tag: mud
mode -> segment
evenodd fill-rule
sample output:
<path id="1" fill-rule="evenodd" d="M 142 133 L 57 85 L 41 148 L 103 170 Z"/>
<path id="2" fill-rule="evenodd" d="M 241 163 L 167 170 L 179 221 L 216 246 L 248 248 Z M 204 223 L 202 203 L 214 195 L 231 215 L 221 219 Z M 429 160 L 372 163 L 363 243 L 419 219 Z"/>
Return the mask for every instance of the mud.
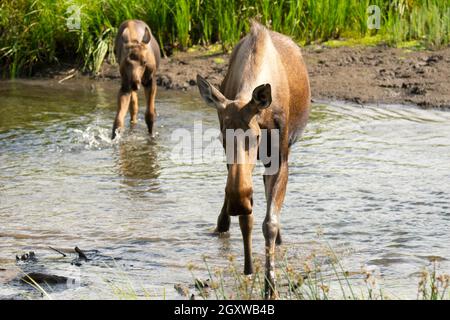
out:
<path id="1" fill-rule="evenodd" d="M 433 51 L 415 51 L 381 46 L 377 47 L 353 47 L 331 48 L 320 46 L 302 48 L 303 54 L 309 70 L 313 100 L 341 100 L 355 102 L 359 104 L 372 103 L 417 105 L 424 108 L 437 108 L 446 109 L 450 108 L 450 48 Z M 228 66 L 229 54 L 216 53 L 212 54 L 204 49 L 193 52 L 179 52 L 163 60 L 157 77 L 158 85 L 166 89 L 187 90 L 195 88 L 196 84 L 196 75 L 201 74 L 214 84 L 219 85 L 225 75 Z M 57 78 L 67 82 L 80 77 L 86 77 L 71 66 L 69 72 L 64 70 L 41 72 L 38 76 Z M 105 63 L 96 79 L 118 81 L 120 78 L 116 64 Z"/>

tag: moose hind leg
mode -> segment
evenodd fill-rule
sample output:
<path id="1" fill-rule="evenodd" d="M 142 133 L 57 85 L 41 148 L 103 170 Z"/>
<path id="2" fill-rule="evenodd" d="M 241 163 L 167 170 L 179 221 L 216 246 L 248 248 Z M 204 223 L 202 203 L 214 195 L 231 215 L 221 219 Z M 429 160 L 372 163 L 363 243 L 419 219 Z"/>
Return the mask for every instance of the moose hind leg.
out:
<path id="1" fill-rule="evenodd" d="M 277 247 L 278 246 L 282 245 L 283 240 L 282 242 L 281 231 L 281 226 L 279 226 L 278 229 L 275 243 L 276 243 Z M 269 191 L 268 188 L 267 183 L 270 183 L 271 179 L 270 180 L 270 176 L 265 175 L 263 178 L 264 183 L 266 190 L 266 199 L 268 202 L 268 196 L 267 192 Z"/>
<path id="2" fill-rule="evenodd" d="M 278 227 L 278 216 L 275 214 L 271 214 L 268 218 L 267 216 L 263 223 L 263 232 L 265 240 L 265 299 L 275 299 L 277 296 L 276 290 L 275 275 L 275 246 Z"/>
<path id="3" fill-rule="evenodd" d="M 287 162 L 282 162 L 277 173 L 269 176 L 265 176 L 265 184 L 267 200 L 267 207 L 266 216 L 263 225 L 263 233 L 265 238 L 266 252 L 266 260 L 265 269 L 266 273 L 265 282 L 265 299 L 275 299 L 279 296 L 276 289 L 275 276 L 275 247 L 279 233 L 280 227 L 280 221 L 279 223 L 281 207 L 284 200 L 286 189 L 288 173 L 288 169 Z"/>

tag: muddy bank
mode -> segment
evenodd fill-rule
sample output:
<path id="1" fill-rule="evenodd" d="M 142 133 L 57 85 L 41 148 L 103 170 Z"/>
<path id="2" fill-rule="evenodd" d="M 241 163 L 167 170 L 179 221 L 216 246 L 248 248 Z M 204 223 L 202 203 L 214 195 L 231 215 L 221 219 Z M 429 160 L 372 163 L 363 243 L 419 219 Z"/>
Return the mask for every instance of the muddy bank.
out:
<path id="1" fill-rule="evenodd" d="M 307 64 L 310 75 L 313 99 L 318 100 L 345 100 L 363 104 L 368 103 L 413 104 L 425 108 L 450 108 L 450 48 L 434 51 L 415 51 L 385 47 L 347 48 L 308 47 L 303 49 L 303 54 Z M 158 85 L 167 89 L 189 90 L 196 86 L 195 78 L 198 73 L 206 77 L 213 83 L 219 85 L 225 74 L 228 66 L 229 55 L 220 53 L 212 54 L 204 50 L 193 52 L 177 53 L 169 58 L 163 59 L 158 76 Z M 105 62 L 97 79 L 112 80 L 119 80 L 118 67 Z M 67 71 L 60 71 L 54 72 L 41 72 L 40 76 L 71 80 L 83 76 L 73 70 Z"/>
<path id="2" fill-rule="evenodd" d="M 307 49 L 303 52 L 309 68 L 313 97 L 317 99 L 332 99 L 353 101 L 359 103 L 375 103 L 414 104 L 426 108 L 450 108 L 450 48 L 437 51 L 427 51 L 413 52 L 399 49 L 380 47 L 373 48 L 342 48 L 318 50 Z"/>

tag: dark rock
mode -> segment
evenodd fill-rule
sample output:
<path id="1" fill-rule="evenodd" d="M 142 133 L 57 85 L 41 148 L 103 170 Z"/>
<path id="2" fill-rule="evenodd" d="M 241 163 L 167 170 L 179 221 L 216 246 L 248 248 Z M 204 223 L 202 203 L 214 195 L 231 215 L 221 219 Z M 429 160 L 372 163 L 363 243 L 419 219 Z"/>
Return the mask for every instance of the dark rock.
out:
<path id="1" fill-rule="evenodd" d="M 418 86 L 414 86 L 410 88 L 409 92 L 412 94 L 418 95 L 422 95 L 426 93 L 426 90 L 422 88 L 419 88 Z"/>
<path id="2" fill-rule="evenodd" d="M 202 289 L 211 287 L 210 286 L 210 281 L 209 279 L 205 280 L 206 281 L 200 279 L 196 279 L 195 282 L 195 287 L 198 289 Z"/>
<path id="3" fill-rule="evenodd" d="M 428 65 L 436 63 L 443 59 L 443 56 L 439 55 L 432 55 L 428 57 L 425 61 Z"/>
<path id="4" fill-rule="evenodd" d="M 27 275 L 23 276 L 20 280 L 22 282 L 29 283 L 34 281 L 35 282 L 39 284 L 41 283 L 54 284 L 64 284 L 68 282 L 69 278 L 62 276 L 52 275 L 41 273 L 32 272 Z"/>
<path id="5" fill-rule="evenodd" d="M 171 78 L 169 76 L 165 75 L 159 75 L 157 79 L 157 85 L 160 86 L 161 86 L 167 89 L 172 89 L 173 87 L 173 82 Z"/>
<path id="6" fill-rule="evenodd" d="M 407 90 L 408 93 L 414 95 L 424 95 L 426 92 L 426 90 L 418 85 L 416 84 L 407 83 L 403 83 L 401 87 L 403 89 Z"/>
<path id="7" fill-rule="evenodd" d="M 29 262 L 36 262 L 37 260 L 35 253 L 32 251 L 28 252 L 30 253 L 26 253 L 20 256 L 20 257 L 16 255 L 16 261 Z"/>
<path id="8" fill-rule="evenodd" d="M 80 261 L 81 260 L 88 261 L 90 260 L 80 248 L 76 247 L 74 248 L 76 249 L 74 249 L 76 253 L 78 253 Z"/>

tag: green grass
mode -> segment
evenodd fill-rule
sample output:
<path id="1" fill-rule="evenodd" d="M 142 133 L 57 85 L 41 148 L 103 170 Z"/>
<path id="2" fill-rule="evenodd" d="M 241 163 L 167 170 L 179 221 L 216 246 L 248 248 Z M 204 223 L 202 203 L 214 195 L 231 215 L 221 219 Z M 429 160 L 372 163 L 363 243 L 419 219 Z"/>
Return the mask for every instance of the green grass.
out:
<path id="1" fill-rule="evenodd" d="M 373 36 L 368 36 L 359 38 L 341 39 L 333 39 L 323 42 L 323 45 L 334 48 L 339 47 L 346 47 L 365 46 L 369 47 L 374 46 L 381 44 L 385 42 L 385 39 L 380 35 L 375 35 Z"/>
<path id="2" fill-rule="evenodd" d="M 117 28 L 123 20 L 134 18 L 147 22 L 163 48 L 172 45 L 184 50 L 194 45 L 208 45 L 220 42 L 223 50 L 230 50 L 248 30 L 250 18 L 255 18 L 275 30 L 290 35 L 302 44 L 319 43 L 343 38 L 353 42 L 374 37 L 391 46 L 417 41 L 420 47 L 435 49 L 450 44 L 450 4 L 448 0 L 351 0 L 347 1 L 333 0 L 154 0 L 101 0 L 97 1 L 77 0 L 68 1 L 56 0 L 3 0 L 0 4 L 0 71 L 2 78 L 31 75 L 36 67 L 66 61 L 79 63 L 85 71 L 97 73 L 104 59 L 112 59 L 113 40 Z M 367 8 L 369 4 L 380 6 L 381 14 L 381 30 L 367 30 Z M 68 7 L 73 4 L 79 6 L 81 13 L 81 29 L 69 31 L 66 25 Z"/>
<path id="3" fill-rule="evenodd" d="M 191 22 L 191 1 L 187 0 L 178 0 L 175 4 L 175 9 L 174 20 L 175 22 L 177 35 L 181 48 L 185 50 L 189 47 L 190 42 Z"/>

